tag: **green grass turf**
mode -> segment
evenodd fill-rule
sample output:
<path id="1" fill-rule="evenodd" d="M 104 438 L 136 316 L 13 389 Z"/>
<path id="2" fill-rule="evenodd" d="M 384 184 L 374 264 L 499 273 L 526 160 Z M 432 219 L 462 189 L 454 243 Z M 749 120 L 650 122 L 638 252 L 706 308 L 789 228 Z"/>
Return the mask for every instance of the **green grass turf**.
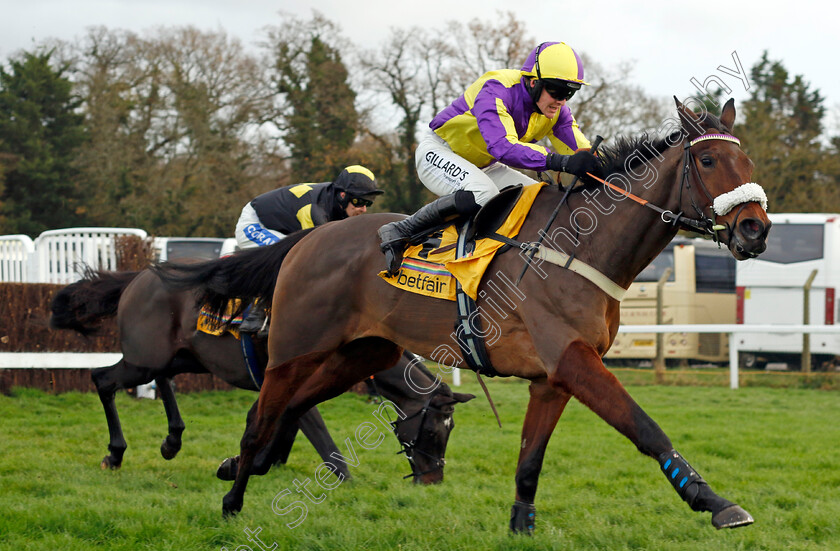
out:
<path id="1" fill-rule="evenodd" d="M 214 478 L 215 469 L 222 458 L 237 452 L 245 415 L 256 394 L 239 391 L 178 395 L 186 426 L 183 451 L 172 462 L 161 459 L 158 449 L 167 427 L 161 402 L 118 396 L 118 406 L 129 446 L 120 472 L 98 469 L 108 441 L 105 420 L 96 394 L 69 393 L 56 396 L 21 388 L 0 399 L 0 550 L 260 550 L 245 532 L 257 530 L 266 550 L 277 542 L 277 549 L 498 550 L 515 549 L 602 550 L 840 550 L 840 396 L 835 392 L 801 389 L 632 386 L 627 389 L 668 434 L 678 449 L 719 494 L 740 504 L 757 519 L 753 526 L 716 532 L 707 513 L 694 513 L 678 498 L 653 460 L 640 455 L 632 444 L 578 402 L 569 403 L 549 446 L 537 497 L 537 532 L 533 537 L 511 536 L 507 529 L 521 424 L 527 401 L 527 383 L 511 380 L 492 380 L 488 384 L 504 425 L 500 430 L 474 379 L 468 373 L 460 390 L 478 395 L 476 400 L 456 407 L 455 426 L 447 453 L 446 477 L 442 484 L 423 488 L 401 478 L 410 471 L 392 435 L 373 451 L 355 447 L 360 465 L 352 470 L 354 478 L 327 492 L 321 504 L 308 503 L 307 517 L 294 530 L 287 527 L 299 511 L 282 517 L 272 510 L 272 501 L 287 488 L 294 493 L 294 480 L 312 479 L 321 461 L 301 435 L 286 465 L 251 480 L 241 515 L 223 521 L 220 501 L 231 485 Z M 340 450 L 362 422 L 373 421 L 374 406 L 358 395 L 346 394 L 320 407 Z M 297 498 L 280 496 L 279 509 Z"/>

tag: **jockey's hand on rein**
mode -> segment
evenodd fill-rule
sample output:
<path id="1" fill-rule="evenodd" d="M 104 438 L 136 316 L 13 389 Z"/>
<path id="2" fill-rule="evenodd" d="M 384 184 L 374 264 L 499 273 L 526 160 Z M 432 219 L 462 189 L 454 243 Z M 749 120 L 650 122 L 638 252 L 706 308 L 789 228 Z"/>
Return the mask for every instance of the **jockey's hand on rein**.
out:
<path id="1" fill-rule="evenodd" d="M 592 181 L 586 174 L 587 172 L 591 173 L 600 178 L 605 178 L 605 172 L 602 161 L 594 154 L 586 150 L 582 150 L 572 155 L 561 155 L 554 153 L 548 153 L 546 164 L 546 169 L 565 172 L 576 176 L 580 178 L 584 181 Z"/>

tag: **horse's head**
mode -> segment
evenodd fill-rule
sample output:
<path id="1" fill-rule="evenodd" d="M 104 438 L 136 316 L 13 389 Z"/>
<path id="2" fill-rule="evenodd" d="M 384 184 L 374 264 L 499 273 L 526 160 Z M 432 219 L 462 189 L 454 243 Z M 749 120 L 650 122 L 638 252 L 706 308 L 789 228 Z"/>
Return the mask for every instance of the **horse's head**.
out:
<path id="1" fill-rule="evenodd" d="M 450 434 L 455 425 L 453 418 L 455 404 L 467 402 L 475 397 L 474 395 L 452 392 L 447 388 L 437 390 L 416 410 L 406 412 L 407 417 L 395 423 L 395 433 L 411 466 L 412 472 L 409 476 L 413 477 L 415 483 L 431 484 L 442 482 L 445 463 L 445 452 Z"/>
<path id="2" fill-rule="evenodd" d="M 766 214 L 767 200 L 762 188 L 751 180 L 754 165 L 740 147 L 740 141 L 731 134 L 735 117 L 734 100 L 730 99 L 724 106 L 720 118 L 707 114 L 701 117 L 675 99 L 683 130 L 686 134 L 684 164 L 681 179 L 683 205 L 690 200 L 691 208 L 683 208 L 688 213 L 694 212 L 701 216 L 707 230 L 713 233 L 717 240 L 726 244 L 735 258 L 739 260 L 756 257 L 766 249 L 766 239 L 771 223 Z"/>

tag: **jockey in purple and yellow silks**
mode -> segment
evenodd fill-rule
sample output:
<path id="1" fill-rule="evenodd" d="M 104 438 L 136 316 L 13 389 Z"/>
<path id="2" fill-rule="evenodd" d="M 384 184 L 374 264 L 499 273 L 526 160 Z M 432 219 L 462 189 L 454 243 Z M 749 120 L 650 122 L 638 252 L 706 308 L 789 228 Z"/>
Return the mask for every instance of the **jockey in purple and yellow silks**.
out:
<path id="1" fill-rule="evenodd" d="M 521 70 L 489 71 L 467 88 L 463 95 L 437 114 L 420 140 L 415 155 L 418 176 L 425 186 L 440 197 L 408 218 L 385 225 L 378 230 L 389 273 L 398 273 L 405 242 L 459 216 L 472 214 L 505 187 L 515 184 L 535 182 L 516 169 L 563 171 L 587 180 L 587 172 L 603 177 L 602 163 L 588 151 L 590 144 L 578 127 L 566 102 L 584 84 L 582 63 L 575 51 L 564 43 L 546 42 L 532 51 Z M 556 153 L 535 142 L 547 137 Z"/>

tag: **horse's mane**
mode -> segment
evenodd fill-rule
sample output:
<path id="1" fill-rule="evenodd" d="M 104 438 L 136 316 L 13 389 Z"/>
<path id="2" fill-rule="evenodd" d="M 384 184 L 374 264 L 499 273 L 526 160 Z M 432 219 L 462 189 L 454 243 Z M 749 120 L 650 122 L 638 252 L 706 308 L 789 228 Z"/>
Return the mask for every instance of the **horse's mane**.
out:
<path id="1" fill-rule="evenodd" d="M 647 132 L 631 137 L 620 135 L 615 138 L 613 145 L 601 148 L 598 153 L 604 163 L 606 174 L 624 173 L 660 155 L 673 144 L 681 142 L 684 135 L 683 130 L 678 130 L 665 137 L 658 138 Z M 729 129 L 725 128 L 718 117 L 706 111 L 701 118 L 703 126 L 712 128 L 721 132 L 730 133 Z"/>

